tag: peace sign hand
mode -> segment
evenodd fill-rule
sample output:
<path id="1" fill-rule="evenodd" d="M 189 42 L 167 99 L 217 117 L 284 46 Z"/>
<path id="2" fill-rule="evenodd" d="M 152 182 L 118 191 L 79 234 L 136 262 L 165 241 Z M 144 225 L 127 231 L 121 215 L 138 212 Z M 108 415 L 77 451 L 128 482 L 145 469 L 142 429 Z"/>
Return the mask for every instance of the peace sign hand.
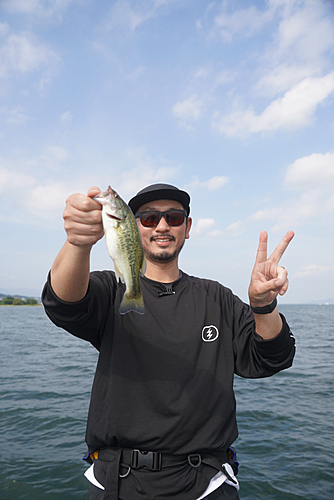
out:
<path id="1" fill-rule="evenodd" d="M 294 236 L 294 231 L 288 231 L 282 240 L 275 249 L 269 258 L 267 258 L 267 246 L 268 236 L 266 231 L 261 231 L 255 264 L 252 273 L 248 292 L 250 303 L 253 307 L 263 307 L 272 303 L 278 294 L 283 296 L 288 288 L 288 274 L 284 267 L 277 265 Z"/>

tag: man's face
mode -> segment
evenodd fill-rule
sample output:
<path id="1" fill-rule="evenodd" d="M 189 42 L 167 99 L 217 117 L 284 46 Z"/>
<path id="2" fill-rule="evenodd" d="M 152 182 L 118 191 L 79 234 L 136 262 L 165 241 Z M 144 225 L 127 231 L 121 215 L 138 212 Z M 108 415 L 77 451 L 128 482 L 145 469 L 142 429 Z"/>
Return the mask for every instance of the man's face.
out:
<path id="1" fill-rule="evenodd" d="M 192 222 L 191 218 L 185 219 L 181 226 L 169 226 L 164 217 L 161 217 L 159 224 L 155 227 L 144 227 L 141 223 L 139 218 L 136 219 L 137 221 L 142 240 L 142 244 L 147 260 L 157 262 L 165 263 L 170 262 L 177 258 L 184 244 L 185 240 L 189 238 L 189 234 Z M 138 212 L 151 210 L 164 211 L 171 209 L 185 210 L 179 202 L 171 200 L 156 200 L 143 205 L 139 208 Z"/>

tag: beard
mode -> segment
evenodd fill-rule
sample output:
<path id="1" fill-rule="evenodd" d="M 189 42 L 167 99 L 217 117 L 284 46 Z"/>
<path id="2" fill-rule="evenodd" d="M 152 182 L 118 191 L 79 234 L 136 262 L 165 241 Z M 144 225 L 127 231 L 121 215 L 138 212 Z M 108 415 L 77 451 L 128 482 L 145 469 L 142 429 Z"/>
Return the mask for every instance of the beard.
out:
<path id="1" fill-rule="evenodd" d="M 152 261 L 157 262 L 165 263 L 170 262 L 176 259 L 181 249 L 180 250 L 176 250 L 172 253 L 168 252 L 162 252 L 158 254 L 152 253 L 154 252 L 149 252 L 147 255 L 147 259 Z"/>
<path id="2" fill-rule="evenodd" d="M 145 251 L 145 252 L 147 259 L 155 262 L 166 263 L 171 262 L 177 258 L 182 249 L 184 245 L 185 241 L 183 241 L 182 245 L 178 248 L 177 248 L 172 252 L 167 251 L 163 251 L 155 253 L 150 251 Z M 155 240 L 151 237 L 151 241 Z"/>

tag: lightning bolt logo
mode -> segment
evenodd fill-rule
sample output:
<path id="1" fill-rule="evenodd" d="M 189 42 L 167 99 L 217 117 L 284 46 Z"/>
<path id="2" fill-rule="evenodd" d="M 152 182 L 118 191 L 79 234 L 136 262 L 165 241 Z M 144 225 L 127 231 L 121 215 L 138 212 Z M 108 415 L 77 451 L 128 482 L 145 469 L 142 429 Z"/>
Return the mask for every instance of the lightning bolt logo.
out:
<path id="1" fill-rule="evenodd" d="M 210 326 L 205 326 L 202 331 L 202 340 L 206 342 L 211 342 L 215 341 L 218 337 L 219 336 L 219 332 L 217 327 L 213 325 L 208 325 Z"/>
<path id="2" fill-rule="evenodd" d="M 206 337 L 207 335 L 207 339 L 211 339 L 212 335 L 212 328 L 209 328 L 209 330 L 207 330 Z"/>

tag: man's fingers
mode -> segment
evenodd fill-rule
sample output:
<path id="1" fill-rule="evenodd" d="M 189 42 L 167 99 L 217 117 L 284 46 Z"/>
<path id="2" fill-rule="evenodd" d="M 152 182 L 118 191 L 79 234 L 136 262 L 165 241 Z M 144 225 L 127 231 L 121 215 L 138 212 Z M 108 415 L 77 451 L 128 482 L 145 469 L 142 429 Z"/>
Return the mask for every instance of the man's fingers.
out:
<path id="1" fill-rule="evenodd" d="M 63 218 L 66 219 L 70 219 L 74 222 L 76 222 L 90 225 L 91 224 L 99 224 L 102 220 L 101 205 L 96 202 L 96 208 L 94 204 L 90 210 L 86 210 L 85 201 L 83 205 L 79 209 L 73 206 L 67 206 L 64 211 Z"/>
<path id="2" fill-rule="evenodd" d="M 282 295 L 287 291 L 288 285 L 288 280 L 286 277 L 284 280 L 276 278 L 267 281 L 261 284 L 255 292 L 256 295 L 258 295 L 258 298 L 270 292 L 274 292 L 278 293 Z"/>
<path id="3" fill-rule="evenodd" d="M 271 255 L 269 259 L 270 260 L 276 263 L 278 263 L 282 257 L 286 249 L 293 238 L 295 234 L 293 231 L 288 231 L 281 241 L 277 246 L 274 251 Z"/>
<path id="4" fill-rule="evenodd" d="M 267 258 L 267 247 L 268 235 L 266 231 L 261 231 L 259 241 L 258 250 L 257 248 L 256 263 L 266 262 Z"/>
<path id="5" fill-rule="evenodd" d="M 286 278 L 285 284 L 281 287 L 279 291 L 279 295 L 283 296 L 286 292 L 288 289 L 289 284 L 289 280 L 287 279 Z"/>
<path id="6" fill-rule="evenodd" d="M 88 190 L 88 195 L 77 193 L 70 196 L 66 201 L 66 206 L 63 214 L 64 222 L 64 227 L 67 234 L 68 241 L 73 244 L 78 246 L 91 245 L 100 239 L 103 235 L 103 233 L 101 205 L 89 196 L 94 196 L 100 192 L 99 188 L 93 187 Z"/>
<path id="7" fill-rule="evenodd" d="M 91 198 L 90 196 L 79 193 L 77 193 L 68 197 L 66 201 L 66 207 L 64 213 L 68 214 L 81 213 L 85 218 L 90 212 L 94 212 L 96 210 L 100 211 L 102 207 L 101 208 L 101 204 Z M 100 192 L 97 187 L 97 190 L 88 191 L 88 193 L 94 195 L 94 196 Z"/>
<path id="8" fill-rule="evenodd" d="M 284 267 L 282 266 L 277 266 L 277 273 L 276 284 L 278 288 L 282 287 L 285 283 L 287 279 L 288 273 Z"/>
<path id="9" fill-rule="evenodd" d="M 265 305 L 279 294 L 284 295 L 288 288 L 289 283 L 287 277 L 288 273 L 283 266 L 279 266 L 278 263 L 294 235 L 294 231 L 288 231 L 268 260 L 267 255 L 267 248 L 268 236 L 265 230 L 260 233 L 260 239 L 257 253 L 256 262 L 252 273 L 251 282 L 249 288 L 249 296 L 251 304 L 259 306 Z"/>
<path id="10" fill-rule="evenodd" d="M 280 266 L 278 266 L 277 271 L 277 277 L 275 281 L 275 284 L 280 295 L 284 295 L 286 292 L 288 288 L 288 282 L 289 284 L 288 278 L 288 274 L 284 267 Z"/>

